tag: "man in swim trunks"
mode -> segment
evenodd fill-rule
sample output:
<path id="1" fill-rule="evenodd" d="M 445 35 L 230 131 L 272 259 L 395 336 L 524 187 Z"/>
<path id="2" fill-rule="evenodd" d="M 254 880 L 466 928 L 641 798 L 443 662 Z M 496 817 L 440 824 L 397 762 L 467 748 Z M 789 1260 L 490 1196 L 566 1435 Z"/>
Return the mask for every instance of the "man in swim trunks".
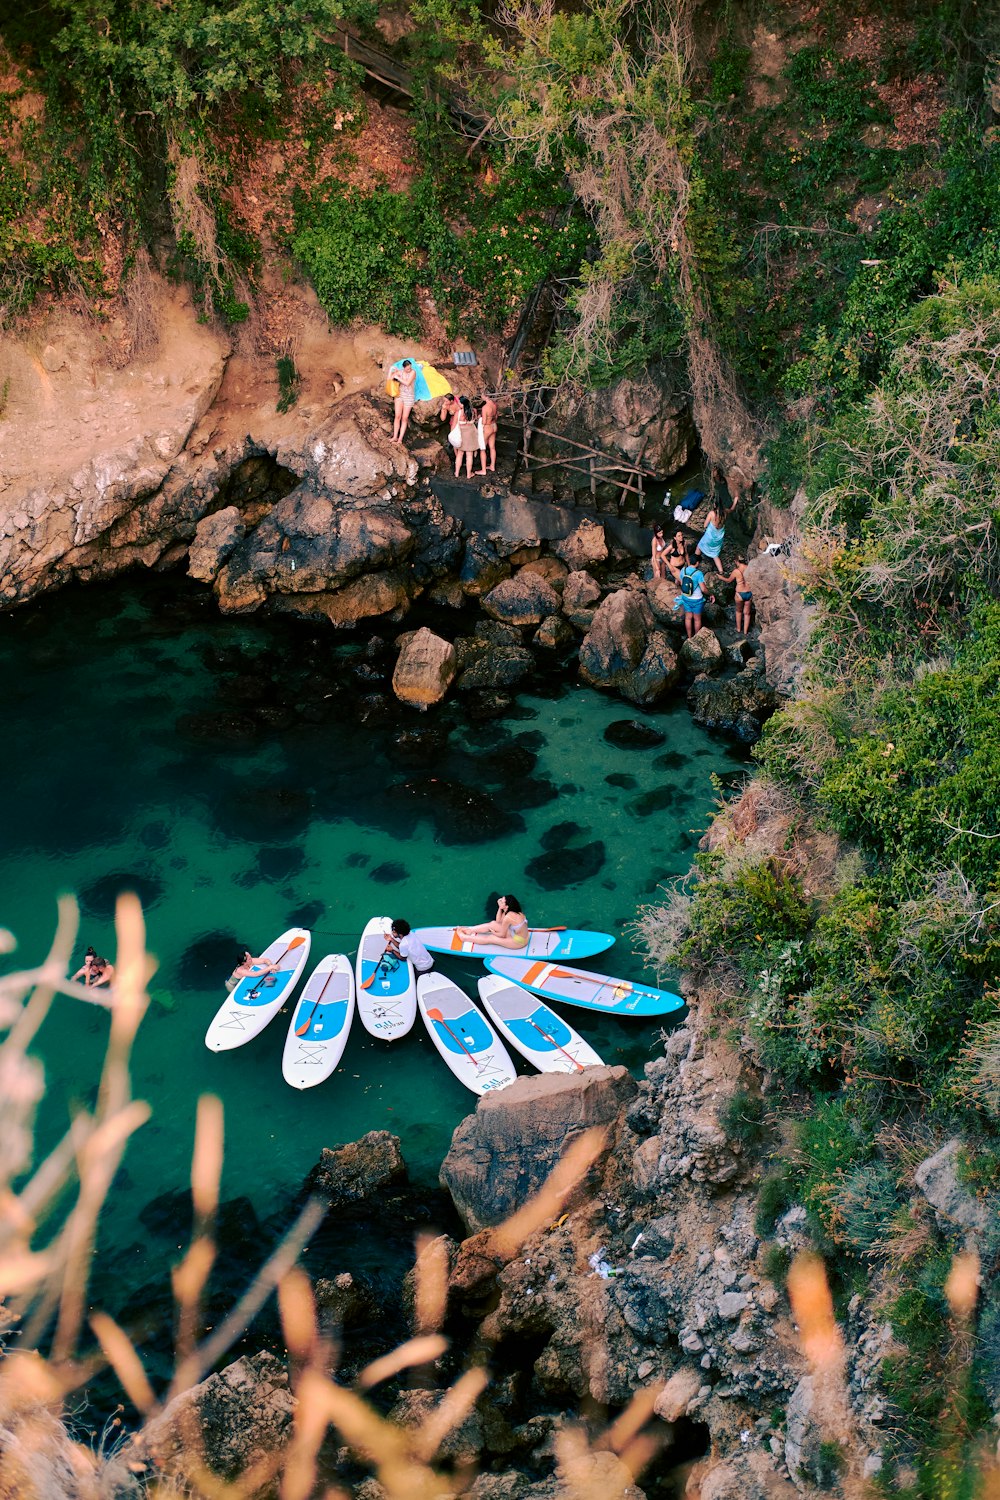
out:
<path id="1" fill-rule="evenodd" d="M 390 376 L 396 381 L 399 388 L 394 400 L 394 426 L 392 438 L 393 443 L 401 443 L 406 432 L 410 415 L 415 401 L 415 391 L 416 369 L 408 358 L 390 368 Z"/>
<path id="2" fill-rule="evenodd" d="M 484 447 L 481 451 L 482 474 L 487 473 L 487 454 L 489 457 L 489 471 L 495 471 L 496 465 L 496 444 L 498 408 L 496 402 L 488 394 L 481 403 L 480 419 L 482 424 Z"/>
<path id="3" fill-rule="evenodd" d="M 88 946 L 83 964 L 72 977 L 73 981 L 83 977 L 85 987 L 98 987 L 110 984 L 114 973 L 114 966 L 105 959 L 97 954 L 92 946 Z"/>
<path id="4" fill-rule="evenodd" d="M 702 612 L 705 595 L 703 589 L 705 577 L 701 570 L 690 564 L 681 569 L 679 579 L 681 590 L 680 602 L 684 609 L 686 634 L 689 639 L 702 629 Z M 708 596 L 714 604 L 715 596 Z"/>

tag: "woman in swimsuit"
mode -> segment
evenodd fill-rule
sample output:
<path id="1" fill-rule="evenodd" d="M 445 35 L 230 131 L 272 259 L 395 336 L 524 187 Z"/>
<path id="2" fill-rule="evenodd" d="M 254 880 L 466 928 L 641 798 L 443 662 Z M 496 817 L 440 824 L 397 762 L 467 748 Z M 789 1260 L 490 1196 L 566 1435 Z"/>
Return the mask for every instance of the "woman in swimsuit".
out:
<path id="1" fill-rule="evenodd" d="M 707 514 L 705 530 L 695 549 L 696 554 L 711 559 L 719 573 L 723 572 L 720 556 L 725 536 L 725 513 L 720 505 L 715 503 Z"/>
<path id="2" fill-rule="evenodd" d="M 736 629 L 738 634 L 748 634 L 752 624 L 753 606 L 752 591 L 746 587 L 745 570 L 748 561 L 742 554 L 736 558 L 733 570 L 723 581 L 736 583 L 735 609 L 736 617 Z"/>
<path id="3" fill-rule="evenodd" d="M 264 957 L 254 957 L 248 949 L 244 949 L 241 959 L 226 982 L 227 991 L 232 992 L 243 979 L 251 976 L 263 978 L 276 970 L 277 965 Z"/>
<path id="4" fill-rule="evenodd" d="M 471 478 L 473 474 L 473 461 L 476 454 L 480 452 L 479 425 L 468 397 L 460 396 L 461 412 L 458 422 L 460 441 L 456 451 L 456 460 L 455 477 L 460 478 L 463 455 L 466 461 L 467 478 Z"/>
<path id="5" fill-rule="evenodd" d="M 662 525 L 656 524 L 653 529 L 651 556 L 653 581 L 664 580 L 668 577 L 668 567 L 666 559 L 667 545 L 664 536 Z"/>
<path id="6" fill-rule="evenodd" d="M 529 940 L 529 930 L 526 918 L 516 897 L 509 894 L 498 898 L 497 915 L 493 921 L 472 927 L 457 928 L 456 932 L 461 941 L 474 941 L 479 936 L 490 944 L 516 950 L 525 948 Z"/>
<path id="7" fill-rule="evenodd" d="M 664 558 L 667 567 L 675 582 L 679 582 L 681 569 L 690 563 L 689 545 L 682 531 L 677 531 L 665 551 Z"/>
<path id="8" fill-rule="evenodd" d="M 398 391 L 394 399 L 394 426 L 392 438 L 393 443 L 402 443 L 408 424 L 411 411 L 415 402 L 415 392 L 416 370 L 409 359 L 404 359 L 401 364 L 395 364 L 391 367 L 390 376 L 397 382 Z"/>

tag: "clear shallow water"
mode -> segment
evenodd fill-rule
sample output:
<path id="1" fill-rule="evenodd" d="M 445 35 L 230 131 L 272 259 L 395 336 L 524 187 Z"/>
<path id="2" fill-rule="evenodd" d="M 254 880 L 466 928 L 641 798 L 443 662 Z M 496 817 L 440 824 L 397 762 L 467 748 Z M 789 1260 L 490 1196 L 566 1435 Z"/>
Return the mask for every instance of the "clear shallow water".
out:
<path id="1" fill-rule="evenodd" d="M 286 1203 L 323 1148 L 383 1127 L 398 1133 L 413 1176 L 432 1183 L 453 1129 L 475 1101 L 442 1066 L 422 1028 L 392 1046 L 376 1042 L 356 1024 L 342 1066 L 327 1084 L 301 1095 L 284 1084 L 279 1071 L 288 1010 L 256 1041 L 232 1053 L 210 1054 L 202 1043 L 206 1026 L 223 998 L 222 982 L 243 942 L 257 950 L 295 922 L 313 928 L 312 964 L 326 951 L 354 951 L 363 924 L 374 912 L 406 916 L 415 924 L 482 920 L 491 891 L 513 889 L 536 925 L 594 926 L 620 935 L 614 949 L 587 967 L 650 979 L 624 929 L 661 883 L 686 870 L 715 798 L 711 775 L 738 772 L 744 758 L 694 725 L 682 705 L 643 718 L 666 736 L 661 747 L 621 750 L 602 738 L 607 725 L 635 716 L 626 704 L 569 682 L 547 681 L 498 720 L 477 720 L 460 696 L 430 716 L 406 713 L 384 696 L 393 656 L 373 645 L 295 622 L 220 618 L 210 595 L 171 578 L 73 589 L 0 620 L 0 672 L 6 691 L 5 803 L 0 851 L 0 922 L 20 938 L 14 962 L 34 963 L 48 948 L 57 893 L 73 890 L 83 906 L 78 962 L 88 941 L 113 956 L 112 912 L 118 888 L 138 889 L 159 968 L 135 1053 L 133 1091 L 152 1104 L 153 1116 L 129 1148 L 102 1227 L 122 1294 L 142 1285 L 148 1237 L 138 1216 L 154 1197 L 187 1184 L 196 1098 L 207 1090 L 222 1097 L 227 1122 L 223 1198 L 246 1195 L 262 1217 Z M 105 1013 L 61 998 L 37 1038 L 49 1089 L 39 1144 L 61 1135 L 74 1101 L 92 1099 L 107 1037 Z M 659 1027 L 572 1011 L 568 1018 L 608 1061 L 641 1068 Z M 444 968 L 474 995 L 479 964 L 448 960 Z M 565 888 L 544 890 L 525 868 L 544 855 L 543 881 Z M 586 881 L 572 883 L 584 857 L 601 866 Z"/>

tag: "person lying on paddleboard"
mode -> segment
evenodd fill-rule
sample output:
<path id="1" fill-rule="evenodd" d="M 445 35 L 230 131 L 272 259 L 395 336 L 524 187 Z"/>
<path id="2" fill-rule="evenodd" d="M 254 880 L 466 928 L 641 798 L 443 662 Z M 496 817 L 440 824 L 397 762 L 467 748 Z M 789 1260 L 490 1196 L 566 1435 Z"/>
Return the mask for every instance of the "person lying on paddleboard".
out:
<path id="1" fill-rule="evenodd" d="M 85 987 L 96 987 L 110 984 L 114 971 L 114 966 L 105 959 L 97 954 L 92 946 L 88 946 L 82 967 L 72 976 L 73 981 L 83 977 Z"/>
<path id="2" fill-rule="evenodd" d="M 463 941 L 474 941 L 476 937 L 484 937 L 492 944 L 516 950 L 527 947 L 529 939 L 529 930 L 527 920 L 516 897 L 509 894 L 498 898 L 497 915 L 493 921 L 476 926 L 456 928 L 457 935 Z"/>
<path id="3" fill-rule="evenodd" d="M 418 974 L 429 973 L 434 967 L 433 958 L 422 942 L 412 933 L 410 923 L 404 919 L 393 919 L 387 941 L 387 948 L 389 952 L 412 962 L 415 970 Z"/>
<path id="4" fill-rule="evenodd" d="M 231 993 L 243 979 L 249 977 L 261 977 L 271 974 L 277 969 L 277 965 L 268 959 L 261 957 L 254 957 L 249 949 L 244 949 L 241 957 L 231 976 L 226 981 L 226 987 Z"/>

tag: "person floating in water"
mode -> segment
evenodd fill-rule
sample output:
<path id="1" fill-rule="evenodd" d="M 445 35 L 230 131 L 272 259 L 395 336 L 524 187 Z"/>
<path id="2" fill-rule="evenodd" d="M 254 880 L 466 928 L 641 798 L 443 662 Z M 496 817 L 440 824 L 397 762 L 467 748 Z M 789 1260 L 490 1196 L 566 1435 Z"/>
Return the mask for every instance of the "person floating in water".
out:
<path id="1" fill-rule="evenodd" d="M 474 942 L 479 938 L 489 944 L 517 950 L 527 947 L 529 939 L 529 928 L 519 900 L 514 896 L 510 894 L 498 897 L 497 914 L 493 921 L 470 927 L 457 927 L 456 932 L 460 940 Z"/>
<path id="2" fill-rule="evenodd" d="M 733 571 L 724 577 L 723 581 L 736 583 L 735 612 L 737 633 L 747 635 L 752 625 L 753 607 L 753 599 L 752 592 L 747 586 L 745 575 L 747 560 L 745 556 L 741 555 L 735 559 Z"/>
<path id="3" fill-rule="evenodd" d="M 421 941 L 412 932 L 410 924 L 406 919 L 397 918 L 392 920 L 387 945 L 388 952 L 404 959 L 410 959 L 417 974 L 428 973 L 434 966 L 433 958 Z"/>
<path id="4" fill-rule="evenodd" d="M 76 980 L 82 977 L 85 987 L 98 987 L 110 984 L 114 974 L 114 966 L 103 957 L 98 955 L 92 946 L 87 947 L 83 965 L 72 975 L 72 979 Z"/>
<path id="5" fill-rule="evenodd" d="M 263 957 L 254 957 L 248 948 L 244 948 L 241 956 L 231 975 L 226 981 L 226 989 L 231 993 L 244 978 L 259 978 L 265 982 L 267 976 L 276 972 L 278 965 Z"/>
<path id="6" fill-rule="evenodd" d="M 405 359 L 400 363 L 394 364 L 389 371 L 390 377 L 397 382 L 398 391 L 394 399 L 394 425 L 392 439 L 393 443 L 402 443 L 415 400 L 416 370 L 411 360 Z"/>

